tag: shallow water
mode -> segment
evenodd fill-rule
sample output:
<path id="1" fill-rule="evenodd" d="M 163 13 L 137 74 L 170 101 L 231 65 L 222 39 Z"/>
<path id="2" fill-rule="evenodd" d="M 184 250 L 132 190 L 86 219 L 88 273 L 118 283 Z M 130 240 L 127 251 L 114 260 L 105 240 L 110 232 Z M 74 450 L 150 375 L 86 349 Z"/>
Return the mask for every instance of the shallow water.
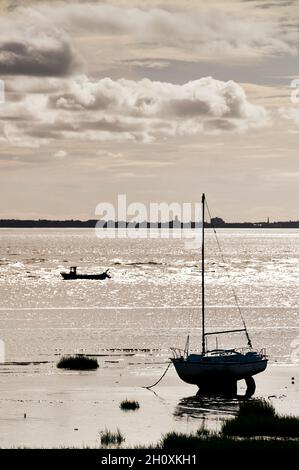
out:
<path id="1" fill-rule="evenodd" d="M 197 250 L 186 248 L 183 240 L 105 240 L 97 239 L 93 230 L 61 230 L 47 229 L 7 230 L 0 231 L 0 333 L 6 344 L 7 360 L 41 360 L 48 356 L 52 358 L 57 351 L 69 353 L 81 350 L 95 353 L 104 348 L 157 348 L 162 354 L 174 345 L 183 346 L 188 331 L 192 332 L 192 344 L 194 348 L 199 344 L 200 326 L 200 285 L 199 254 Z M 242 326 L 229 283 L 235 287 L 249 329 L 256 347 L 266 347 L 273 360 L 289 362 L 292 341 L 298 337 L 299 293 L 299 230 L 222 230 L 219 234 L 226 262 L 225 266 L 217 252 L 214 237 L 208 232 L 206 247 L 206 279 L 207 327 L 217 328 Z M 113 279 L 102 281 L 79 280 L 63 281 L 59 272 L 74 264 L 79 266 L 80 272 L 100 272 L 109 266 Z M 232 341 L 237 346 L 244 345 L 244 338 L 238 335 L 230 338 L 219 337 L 220 346 Z"/>
<path id="2" fill-rule="evenodd" d="M 0 445 L 60 445 L 98 444 L 95 435 L 104 424 L 111 427 L 122 424 L 130 442 L 150 442 L 158 438 L 160 434 L 175 427 L 184 431 L 198 426 L 198 419 L 208 421 L 213 426 L 235 407 L 234 401 L 220 407 L 221 413 L 212 413 L 215 403 L 199 404 L 193 400 L 194 388 L 181 383 L 172 370 L 161 385 L 162 401 L 140 387 L 156 380 L 167 365 L 170 346 L 183 347 L 187 334 L 191 332 L 191 348 L 197 350 L 200 344 L 200 262 L 198 249 L 187 249 L 183 240 L 99 240 L 92 230 L 20 229 L 1 229 L 0 234 L 0 336 L 5 342 L 7 364 L 0 366 Z M 299 230 L 220 230 L 219 235 L 226 262 L 221 260 L 211 233 L 207 234 L 206 263 L 207 328 L 237 328 L 242 326 L 229 283 L 235 287 L 255 348 L 266 347 L 272 364 L 277 364 L 274 374 L 280 385 L 272 390 L 268 388 L 272 376 L 264 373 L 257 380 L 262 396 L 275 395 L 279 406 L 286 412 L 295 396 L 289 382 L 289 375 L 296 375 L 299 343 Z M 60 355 L 78 352 L 97 355 L 100 366 L 97 372 L 71 373 L 56 370 L 55 365 Z M 104 281 L 63 281 L 59 272 L 75 264 L 81 272 L 100 272 L 110 266 L 112 279 Z M 127 395 L 140 397 L 144 410 L 134 416 L 121 413 L 116 404 Z M 218 346 L 246 346 L 246 341 L 242 334 L 218 337 Z M 163 425 L 152 416 L 154 410 L 163 417 Z M 22 411 L 26 409 L 33 416 L 24 420 Z M 76 420 L 80 429 L 74 432 Z M 131 430 L 133 421 L 137 430 Z"/>

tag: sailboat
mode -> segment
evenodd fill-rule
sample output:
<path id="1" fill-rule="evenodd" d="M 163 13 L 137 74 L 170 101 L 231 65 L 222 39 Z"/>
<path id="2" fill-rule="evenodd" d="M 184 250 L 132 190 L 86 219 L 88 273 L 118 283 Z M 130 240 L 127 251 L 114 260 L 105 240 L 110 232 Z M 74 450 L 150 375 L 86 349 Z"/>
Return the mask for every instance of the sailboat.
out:
<path id="1" fill-rule="evenodd" d="M 205 225 L 204 227 L 206 202 L 205 193 L 202 196 L 202 241 L 201 246 L 202 250 L 201 275 L 202 280 L 201 299 L 202 333 L 202 337 L 201 354 L 189 353 L 189 335 L 187 338 L 185 349 L 172 348 L 173 355 L 172 362 L 179 377 L 186 383 L 197 385 L 202 392 L 227 392 L 235 394 L 237 390 L 237 381 L 245 379 L 247 385 L 247 390 L 251 396 L 255 390 L 255 383 L 252 377 L 253 376 L 264 371 L 267 366 L 267 358 L 265 348 L 258 352 L 253 349 L 250 337 L 235 294 L 234 294 L 243 324 L 243 328 L 221 331 L 206 332 L 205 324 Z M 215 349 L 209 350 L 207 347 L 207 337 L 213 335 L 218 335 L 227 334 L 241 332 L 245 333 L 247 339 L 248 347 L 240 349 L 233 348 L 229 349 Z"/>

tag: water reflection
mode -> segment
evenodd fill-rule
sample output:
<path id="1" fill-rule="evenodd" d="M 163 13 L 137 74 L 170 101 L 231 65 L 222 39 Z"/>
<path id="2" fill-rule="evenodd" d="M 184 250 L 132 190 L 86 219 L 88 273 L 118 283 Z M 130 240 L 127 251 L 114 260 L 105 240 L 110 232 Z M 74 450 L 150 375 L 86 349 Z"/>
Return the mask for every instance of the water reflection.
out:
<path id="1" fill-rule="evenodd" d="M 181 399 L 177 405 L 174 412 L 174 416 L 178 418 L 183 418 L 187 417 L 200 418 L 211 417 L 216 414 L 218 418 L 220 414 L 221 415 L 233 415 L 237 413 L 239 406 L 239 398 L 227 398 L 223 396 L 219 395 L 210 396 L 204 395 L 196 395 L 194 396 L 186 397 Z"/>
<path id="2" fill-rule="evenodd" d="M 205 419 L 207 417 L 212 418 L 213 414 L 217 419 L 223 415 L 223 418 L 229 415 L 233 416 L 236 414 L 239 408 L 239 402 L 249 398 L 255 393 L 255 383 L 253 377 L 249 377 L 245 379 L 246 389 L 244 395 L 239 395 L 237 392 L 237 385 L 235 389 L 235 393 L 227 393 L 227 391 L 210 393 L 199 390 L 195 396 L 187 397 L 180 400 L 174 411 L 174 416 L 180 418 L 189 417 Z"/>

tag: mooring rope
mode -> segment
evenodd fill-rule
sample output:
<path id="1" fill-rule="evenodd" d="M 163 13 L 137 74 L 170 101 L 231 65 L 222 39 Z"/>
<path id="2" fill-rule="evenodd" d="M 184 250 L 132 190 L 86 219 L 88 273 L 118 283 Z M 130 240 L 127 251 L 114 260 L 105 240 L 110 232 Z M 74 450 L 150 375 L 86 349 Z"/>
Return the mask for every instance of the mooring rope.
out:
<path id="1" fill-rule="evenodd" d="M 141 387 L 143 388 L 150 389 L 154 387 L 163 379 L 167 372 L 169 368 L 172 363 L 173 362 L 169 362 L 167 367 L 163 374 L 162 375 L 158 380 L 158 381 L 153 384 L 153 385 L 145 387 Z"/>

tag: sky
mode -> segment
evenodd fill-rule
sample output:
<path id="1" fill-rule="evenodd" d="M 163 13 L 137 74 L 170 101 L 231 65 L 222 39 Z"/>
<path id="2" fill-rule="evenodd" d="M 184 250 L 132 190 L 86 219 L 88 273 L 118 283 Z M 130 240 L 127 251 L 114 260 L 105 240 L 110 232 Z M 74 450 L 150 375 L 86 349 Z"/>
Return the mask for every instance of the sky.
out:
<path id="1" fill-rule="evenodd" d="M 0 218 L 26 218 L 83 219 L 94 218 L 96 205 L 103 202 L 116 203 L 118 194 L 126 194 L 128 202 L 176 202 L 180 203 L 197 202 L 205 191 L 213 214 L 230 221 L 299 220 L 299 178 L 298 142 L 299 132 L 299 2 L 295 0 L 180 0 L 10 1 L 0 1 L 0 83 L 5 91 L 0 96 Z"/>

